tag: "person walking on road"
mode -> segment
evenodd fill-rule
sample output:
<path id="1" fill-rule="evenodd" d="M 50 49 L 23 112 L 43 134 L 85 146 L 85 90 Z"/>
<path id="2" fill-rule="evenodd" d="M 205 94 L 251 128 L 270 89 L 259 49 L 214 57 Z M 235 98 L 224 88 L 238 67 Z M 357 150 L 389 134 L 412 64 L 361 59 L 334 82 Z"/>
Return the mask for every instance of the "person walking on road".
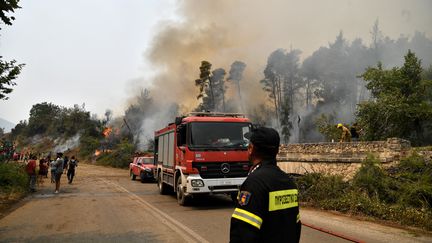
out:
<path id="1" fill-rule="evenodd" d="M 46 170 L 45 177 L 46 178 L 48 178 L 48 173 L 50 168 L 51 156 L 47 156 L 45 159 Z"/>
<path id="2" fill-rule="evenodd" d="M 45 158 L 41 158 L 39 162 L 39 166 L 38 179 L 38 184 L 42 184 L 43 182 L 43 178 L 46 177 L 46 176 L 48 172 L 48 166 L 46 161 Z"/>
<path id="3" fill-rule="evenodd" d="M 26 171 L 29 177 L 30 189 L 31 192 L 35 192 L 36 190 L 36 158 L 37 157 L 33 156 L 28 160 L 28 162 L 26 165 Z"/>
<path id="4" fill-rule="evenodd" d="M 238 196 L 236 206 L 231 218 L 230 233 L 230 242 L 299 242 L 300 238 L 301 228 L 298 199 L 298 190 L 292 178 L 280 169 L 276 163 L 276 156 L 279 150 L 280 137 L 277 131 L 271 128 L 259 127 L 244 135 L 249 139 L 248 153 L 250 162 L 253 164 L 248 176 L 241 186 Z"/>
<path id="5" fill-rule="evenodd" d="M 63 153 L 59 152 L 58 154 L 57 152 L 57 158 L 55 162 L 56 169 L 55 174 L 55 192 L 53 193 L 58 194 L 59 192 L 60 186 L 60 182 L 61 176 L 63 173 L 63 167 L 64 161 L 62 157 L 63 157 Z"/>
<path id="6" fill-rule="evenodd" d="M 51 179 L 51 183 L 55 183 L 55 176 L 57 168 L 56 167 L 56 161 L 54 160 L 49 159 L 50 167 Z"/>
<path id="7" fill-rule="evenodd" d="M 72 156 L 70 162 L 69 160 L 69 165 L 67 173 L 67 177 L 70 185 L 72 183 L 75 173 L 75 169 L 78 165 L 78 160 L 75 159 L 75 156 Z"/>
<path id="8" fill-rule="evenodd" d="M 63 158 L 64 162 L 63 165 L 64 173 L 68 172 L 67 171 L 69 159 L 68 156 L 64 156 L 64 160 Z"/>

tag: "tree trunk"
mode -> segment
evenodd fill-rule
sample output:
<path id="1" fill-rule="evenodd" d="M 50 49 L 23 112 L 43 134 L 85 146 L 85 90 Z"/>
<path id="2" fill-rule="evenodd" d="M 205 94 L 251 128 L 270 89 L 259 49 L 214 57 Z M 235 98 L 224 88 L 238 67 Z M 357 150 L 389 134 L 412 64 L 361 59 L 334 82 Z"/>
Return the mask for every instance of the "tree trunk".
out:
<path id="1" fill-rule="evenodd" d="M 237 85 L 238 95 L 240 103 L 241 111 L 242 113 L 246 112 L 244 110 L 242 99 L 240 87 L 240 81 L 237 81 Z"/>
<path id="2" fill-rule="evenodd" d="M 290 102 L 290 106 L 289 111 L 290 115 L 294 114 L 294 103 L 293 101 L 294 95 L 293 78 L 292 76 L 290 79 L 289 96 L 290 101 L 288 102 Z"/>
<path id="3" fill-rule="evenodd" d="M 280 76 L 277 76 L 276 81 L 276 92 L 277 102 L 276 100 L 277 106 L 277 120 L 278 126 L 280 126 L 280 122 L 279 120 L 280 116 L 280 112 L 282 103 L 282 93 L 281 80 Z"/>
<path id="4" fill-rule="evenodd" d="M 281 108 L 282 102 L 282 86 L 281 79 L 282 78 L 278 77 L 278 104 L 279 108 Z"/>
<path id="5" fill-rule="evenodd" d="M 224 113 L 225 111 L 225 91 L 224 89 L 223 89 L 222 93 L 223 91 L 222 96 L 222 108 Z"/>
<path id="6" fill-rule="evenodd" d="M 276 81 L 275 79 L 272 83 L 272 88 L 273 98 L 275 109 L 275 113 L 278 124 L 279 122 L 278 106 L 277 97 L 278 97 L 277 94 L 277 86 Z"/>
<path id="7" fill-rule="evenodd" d="M 213 87 L 212 83 L 211 78 L 208 79 L 210 88 L 211 100 L 212 106 L 213 112 L 215 108 L 215 101 L 214 96 Z"/>
<path id="8" fill-rule="evenodd" d="M 309 110 L 310 102 L 310 81 L 308 78 L 306 81 L 306 108 L 307 112 Z"/>
<path id="9" fill-rule="evenodd" d="M 417 117 L 414 122 L 414 126 L 416 134 L 417 140 L 417 144 L 413 144 L 418 146 L 420 145 L 424 145 L 424 140 L 423 127 L 421 122 Z"/>

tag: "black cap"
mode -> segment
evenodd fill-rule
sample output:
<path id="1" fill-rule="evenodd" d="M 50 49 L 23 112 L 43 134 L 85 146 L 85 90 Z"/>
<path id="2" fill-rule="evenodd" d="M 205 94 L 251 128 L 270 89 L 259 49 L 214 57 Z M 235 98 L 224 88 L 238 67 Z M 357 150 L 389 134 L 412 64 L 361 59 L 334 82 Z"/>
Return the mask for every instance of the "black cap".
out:
<path id="1" fill-rule="evenodd" d="M 275 129 L 266 127 L 258 127 L 252 129 L 251 132 L 246 133 L 244 136 L 246 138 L 255 146 L 262 148 L 275 148 L 273 149 L 279 148 L 280 142 L 280 138 L 278 133 Z"/>

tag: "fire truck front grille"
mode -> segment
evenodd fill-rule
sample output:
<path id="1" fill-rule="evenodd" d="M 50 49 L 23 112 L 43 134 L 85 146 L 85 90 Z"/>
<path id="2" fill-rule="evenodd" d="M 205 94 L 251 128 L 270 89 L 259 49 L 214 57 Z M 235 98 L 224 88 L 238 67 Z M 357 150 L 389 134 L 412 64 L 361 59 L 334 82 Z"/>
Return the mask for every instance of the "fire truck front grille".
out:
<path id="1" fill-rule="evenodd" d="M 246 177 L 248 173 L 248 162 L 193 162 L 193 167 L 198 169 L 201 177 L 205 179 L 214 178 L 227 178 Z"/>

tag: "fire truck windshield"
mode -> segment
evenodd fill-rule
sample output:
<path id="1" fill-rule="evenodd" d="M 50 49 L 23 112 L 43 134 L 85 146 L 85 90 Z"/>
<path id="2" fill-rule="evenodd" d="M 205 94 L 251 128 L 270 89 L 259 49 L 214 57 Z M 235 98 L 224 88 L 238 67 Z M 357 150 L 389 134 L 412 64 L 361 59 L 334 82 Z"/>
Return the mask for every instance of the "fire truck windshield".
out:
<path id="1" fill-rule="evenodd" d="M 219 149 L 223 148 L 242 149 L 246 149 L 248 144 L 248 140 L 243 136 L 250 131 L 250 123 L 220 122 L 193 122 L 191 125 L 190 148 L 215 148 Z"/>

